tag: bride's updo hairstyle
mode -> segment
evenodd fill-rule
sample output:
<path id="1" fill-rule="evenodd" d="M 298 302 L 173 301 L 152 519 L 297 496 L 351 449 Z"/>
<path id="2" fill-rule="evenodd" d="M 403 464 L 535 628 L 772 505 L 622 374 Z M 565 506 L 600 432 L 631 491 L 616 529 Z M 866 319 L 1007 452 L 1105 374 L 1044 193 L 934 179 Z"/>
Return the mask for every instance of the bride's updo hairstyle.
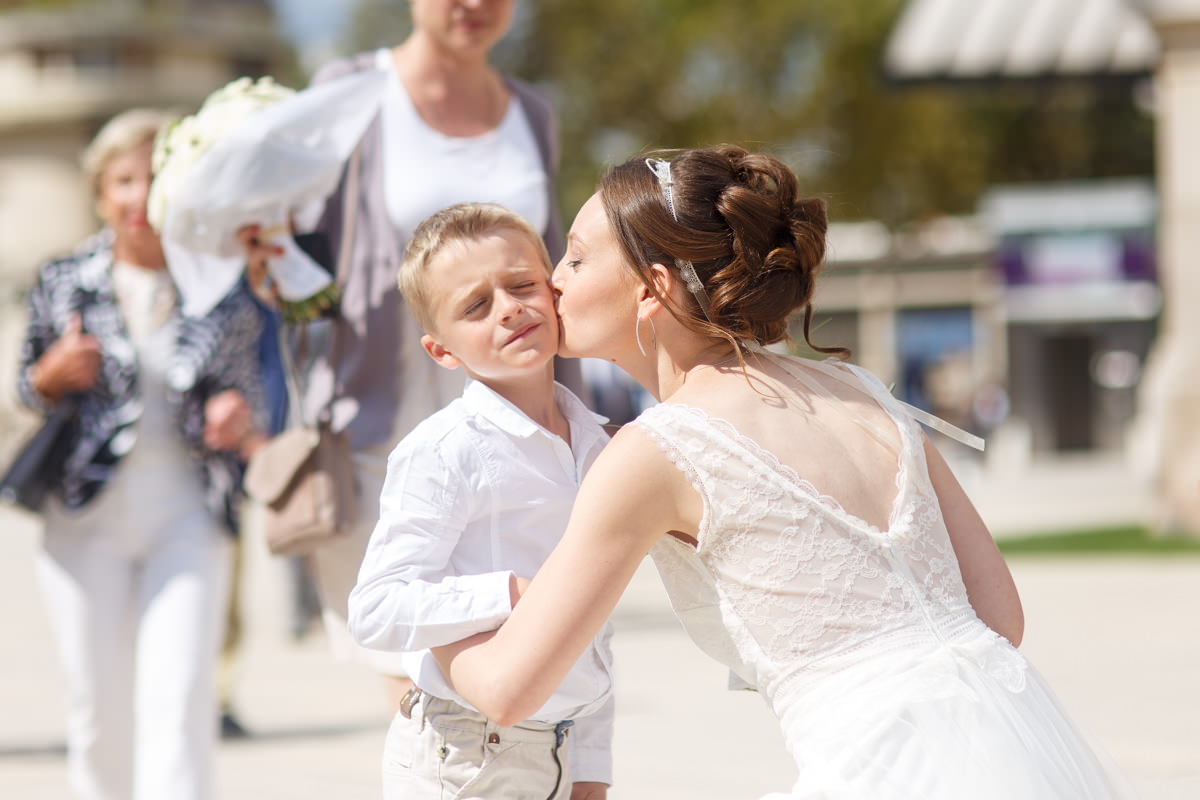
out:
<path id="1" fill-rule="evenodd" d="M 691 329 L 739 342 L 775 343 L 788 338 L 788 319 L 797 309 L 805 310 L 803 331 L 806 343 L 817 352 L 849 356 L 845 348 L 815 346 L 809 338 L 815 280 L 824 261 L 827 224 L 824 201 L 800 196 L 797 176 L 780 159 L 731 146 L 678 151 L 666 166 L 640 156 L 610 170 L 600 181 L 600 196 L 611 228 L 623 252 L 645 285 L 661 299 L 651 281 L 650 265 L 657 263 L 675 267 L 686 284 L 689 261 L 704 291 L 689 292 L 687 308 L 675 308 L 663 301 L 672 314 Z"/>

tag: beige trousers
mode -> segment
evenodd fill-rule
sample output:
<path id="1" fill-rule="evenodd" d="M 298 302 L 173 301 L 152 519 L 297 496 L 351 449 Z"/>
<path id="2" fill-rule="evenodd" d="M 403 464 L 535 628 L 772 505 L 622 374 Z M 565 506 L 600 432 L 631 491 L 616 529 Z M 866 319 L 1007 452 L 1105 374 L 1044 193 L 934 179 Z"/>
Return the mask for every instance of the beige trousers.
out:
<path id="1" fill-rule="evenodd" d="M 510 728 L 499 727 L 480 714 L 453 702 L 425 695 L 420 698 L 409 719 L 398 713 L 392 721 L 385 744 L 382 769 L 384 800 L 568 800 L 572 789 L 566 743 L 570 723 L 548 723 L 526 722 Z"/>

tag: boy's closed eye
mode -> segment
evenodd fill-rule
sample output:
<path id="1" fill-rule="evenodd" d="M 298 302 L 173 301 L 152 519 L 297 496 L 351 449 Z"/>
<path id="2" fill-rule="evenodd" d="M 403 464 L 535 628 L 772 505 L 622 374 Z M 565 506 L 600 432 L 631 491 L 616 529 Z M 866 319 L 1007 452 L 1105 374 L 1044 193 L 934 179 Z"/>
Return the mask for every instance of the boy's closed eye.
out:
<path id="1" fill-rule="evenodd" d="M 486 309 L 488 303 L 486 298 L 478 298 L 469 302 L 462 312 L 464 318 L 473 318 L 481 315 Z"/>

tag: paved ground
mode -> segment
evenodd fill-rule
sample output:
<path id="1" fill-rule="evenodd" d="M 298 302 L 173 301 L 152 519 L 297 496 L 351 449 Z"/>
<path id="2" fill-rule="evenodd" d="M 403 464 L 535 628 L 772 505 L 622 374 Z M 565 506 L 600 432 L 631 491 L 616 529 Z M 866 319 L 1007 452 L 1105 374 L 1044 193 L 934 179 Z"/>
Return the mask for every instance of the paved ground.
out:
<path id="1" fill-rule="evenodd" d="M 1195 616 L 1200 607 L 1200 558 L 1150 559 L 1016 559 L 1012 565 L 1026 606 L 1027 636 L 1023 649 L 1073 711 L 1128 772 L 1146 800 L 1192 800 L 1200 796 L 1200 643 Z M 790 786 L 793 775 L 766 708 L 754 694 L 724 691 L 725 673 L 691 646 L 670 614 L 653 570 L 647 566 L 639 574 L 617 613 L 618 706 L 614 800 L 725 800 L 754 797 Z M 252 541 L 246 567 L 248 632 L 238 696 L 240 715 L 255 737 L 220 747 L 219 782 L 221 800 L 287 797 L 297 800 L 372 800 L 379 797 L 377 767 L 386 720 L 378 679 L 362 669 L 330 663 L 319 634 L 294 643 L 288 632 L 288 596 L 282 566 Z M 31 519 L 0 509 L 0 799 L 66 800 L 59 675 L 30 564 L 39 529 Z M 976 492 L 986 513 L 1021 527 L 1002 491 L 986 486 Z M 1091 476 L 1091 514 L 1102 513 L 1105 502 L 1136 503 L 1138 498 L 1111 499 L 1102 478 Z M 1040 514 L 1039 500 L 1026 504 Z"/>

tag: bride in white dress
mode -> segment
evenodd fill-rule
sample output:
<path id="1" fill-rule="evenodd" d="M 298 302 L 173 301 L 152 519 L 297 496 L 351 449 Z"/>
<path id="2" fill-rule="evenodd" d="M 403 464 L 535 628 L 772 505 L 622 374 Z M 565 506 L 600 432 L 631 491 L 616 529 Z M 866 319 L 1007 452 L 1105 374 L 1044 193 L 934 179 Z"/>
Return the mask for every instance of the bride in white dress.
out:
<path id="1" fill-rule="evenodd" d="M 770 354 L 761 347 L 785 339 L 789 315 L 802 310 L 807 341 L 814 283 L 824 257 L 825 211 L 821 201 L 800 197 L 795 176 L 777 159 L 729 148 L 681 151 L 672 162 L 636 159 L 613 169 L 573 222 L 567 254 L 555 270 L 564 355 L 603 357 L 623 368 L 661 401 L 616 435 L 585 478 L 563 541 L 532 582 L 513 580 L 521 598 L 500 630 L 439 650 L 439 661 L 459 693 L 502 726 L 524 718 L 543 703 L 609 615 L 644 555 L 652 554 L 676 612 L 696 643 L 757 689 L 775 713 L 800 774 L 790 793 L 770 798 L 989 800 L 1134 797 L 1127 780 L 1075 724 L 1044 681 L 1018 650 L 1024 623 L 1015 585 L 983 521 L 908 409 L 867 372 L 834 359 L 815 361 Z"/>

